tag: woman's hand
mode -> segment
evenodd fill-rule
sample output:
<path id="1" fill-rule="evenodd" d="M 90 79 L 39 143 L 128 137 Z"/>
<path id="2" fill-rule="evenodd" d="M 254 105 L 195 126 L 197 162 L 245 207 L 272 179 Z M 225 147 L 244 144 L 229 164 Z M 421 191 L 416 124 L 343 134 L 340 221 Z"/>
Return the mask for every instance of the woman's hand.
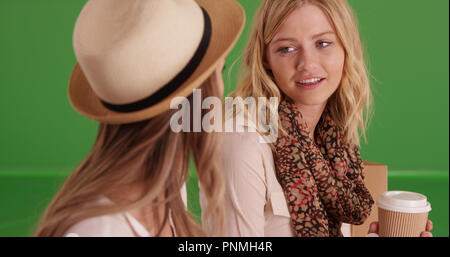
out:
<path id="1" fill-rule="evenodd" d="M 420 234 L 420 237 L 432 237 L 432 233 L 430 232 L 433 228 L 433 224 L 432 224 L 431 220 L 428 220 L 426 226 L 426 231 L 425 231 Z M 378 234 L 379 230 L 378 222 L 372 222 L 370 225 L 368 234 L 369 233 L 370 235 L 371 233 Z"/>

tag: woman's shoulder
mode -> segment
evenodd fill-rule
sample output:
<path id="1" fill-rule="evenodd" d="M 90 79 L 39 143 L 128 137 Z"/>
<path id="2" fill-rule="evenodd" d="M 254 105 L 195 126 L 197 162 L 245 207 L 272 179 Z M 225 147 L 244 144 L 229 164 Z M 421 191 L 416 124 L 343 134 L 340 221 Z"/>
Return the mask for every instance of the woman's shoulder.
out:
<path id="1" fill-rule="evenodd" d="M 260 177 L 263 182 L 267 172 L 272 172 L 273 164 L 273 157 L 271 148 L 269 144 L 261 140 L 261 135 L 252 124 L 244 124 L 246 125 L 241 125 L 240 130 L 224 133 L 223 141 L 221 149 L 222 167 L 227 176 L 238 178 L 252 176 Z"/>
<path id="2" fill-rule="evenodd" d="M 241 154 L 242 152 L 251 153 L 255 153 L 266 154 L 271 153 L 271 149 L 270 144 L 264 141 L 264 137 L 257 131 L 256 126 L 252 121 L 246 121 L 242 124 L 236 124 L 232 131 L 226 131 L 223 134 L 223 141 L 222 145 L 225 153 Z M 229 123 L 229 120 L 225 121 Z"/>
<path id="3" fill-rule="evenodd" d="M 63 236 L 74 237 L 123 237 L 134 236 L 130 228 L 123 217 L 121 217 L 121 214 L 114 214 L 110 215 L 106 215 L 89 218 L 80 221 L 70 227 Z"/>
<path id="4" fill-rule="evenodd" d="M 126 219 L 127 213 L 116 213 L 105 215 L 92 217 L 80 221 L 71 226 L 64 234 L 64 236 L 69 237 L 131 237 L 135 236 L 129 224 Z M 103 196 L 94 202 L 98 204 L 108 204 L 113 203 L 107 198 Z"/>

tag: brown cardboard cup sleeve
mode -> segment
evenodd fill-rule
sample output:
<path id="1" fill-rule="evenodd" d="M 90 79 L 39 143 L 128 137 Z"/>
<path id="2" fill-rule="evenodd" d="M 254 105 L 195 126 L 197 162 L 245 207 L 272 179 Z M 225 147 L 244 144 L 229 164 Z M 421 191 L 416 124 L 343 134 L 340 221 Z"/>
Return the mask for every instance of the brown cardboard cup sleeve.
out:
<path id="1" fill-rule="evenodd" d="M 403 191 L 388 191 L 383 193 L 377 201 L 379 224 L 379 235 L 382 237 L 420 237 L 421 232 L 425 231 L 429 211 L 431 211 L 431 206 L 429 202 L 427 202 L 427 197 L 419 193 Z"/>

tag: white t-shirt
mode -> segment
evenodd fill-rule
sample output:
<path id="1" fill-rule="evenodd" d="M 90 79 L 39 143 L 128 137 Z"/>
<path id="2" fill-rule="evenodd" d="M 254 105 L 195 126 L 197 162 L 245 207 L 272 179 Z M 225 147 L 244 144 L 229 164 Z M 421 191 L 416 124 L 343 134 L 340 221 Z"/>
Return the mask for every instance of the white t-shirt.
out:
<path id="1" fill-rule="evenodd" d="M 137 236 L 144 237 L 151 237 L 151 235 L 143 225 L 129 213 L 125 212 L 126 213 L 119 213 L 93 217 L 78 222 L 69 228 L 63 235 L 67 237 L 133 237 Z M 96 203 L 101 204 L 114 204 L 111 200 L 103 196 L 98 199 Z M 182 186 L 181 194 L 186 207 L 187 201 L 186 185 Z M 169 221 L 173 231 L 175 232 L 172 217 L 171 210 L 169 210 Z"/>

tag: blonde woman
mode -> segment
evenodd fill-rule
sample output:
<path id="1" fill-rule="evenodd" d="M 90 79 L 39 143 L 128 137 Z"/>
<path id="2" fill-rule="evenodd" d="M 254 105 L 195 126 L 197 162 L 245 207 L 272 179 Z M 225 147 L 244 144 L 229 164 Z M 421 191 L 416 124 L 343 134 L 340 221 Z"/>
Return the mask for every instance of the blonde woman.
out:
<path id="1" fill-rule="evenodd" d="M 231 96 L 245 99 L 249 97 L 278 98 L 279 134 L 272 144 L 260 143 L 261 134 L 250 130 L 262 131 L 256 125 L 267 117 L 260 117 L 254 121 L 251 115 L 246 125 L 248 132 L 227 134 L 224 140 L 222 161 L 226 182 L 225 214 L 227 225 L 227 236 L 297 236 L 301 237 L 328 236 L 338 237 L 350 235 L 348 224 L 362 224 L 369 215 L 374 202 L 363 181 L 364 176 L 362 162 L 358 149 L 359 143 L 359 129 L 364 137 L 371 106 L 371 92 L 357 25 L 351 9 L 345 0 L 302 0 L 282 1 L 264 0 L 257 12 L 252 33 L 244 53 L 243 62 L 246 74 Z M 210 228 L 215 226 L 207 217 L 203 222 Z M 376 223 L 371 226 L 371 232 L 377 233 Z M 209 201 L 203 198 L 202 207 L 208 206 Z M 252 105 L 247 113 L 257 113 Z"/>
<path id="2" fill-rule="evenodd" d="M 219 220 L 222 216 L 221 206 L 224 189 L 223 180 L 216 166 L 219 138 L 215 133 L 175 133 L 170 126 L 171 116 L 179 110 L 168 109 L 174 97 L 187 97 L 191 106 L 193 89 L 201 88 L 202 97 L 215 96 L 221 98 L 223 91 L 223 83 L 221 75 L 224 59 L 241 33 L 245 19 L 243 9 L 236 1 L 180 0 L 89 0 L 81 12 L 76 24 L 74 34 L 74 47 L 77 61 L 70 80 L 69 95 L 72 106 L 82 115 L 100 122 L 98 135 L 90 153 L 65 182 L 46 210 L 36 231 L 35 236 L 201 236 L 205 234 L 186 209 L 184 186 L 188 169 L 189 158 L 192 154 L 196 164 L 199 180 L 208 199 L 214 204 L 206 212 Z"/>

